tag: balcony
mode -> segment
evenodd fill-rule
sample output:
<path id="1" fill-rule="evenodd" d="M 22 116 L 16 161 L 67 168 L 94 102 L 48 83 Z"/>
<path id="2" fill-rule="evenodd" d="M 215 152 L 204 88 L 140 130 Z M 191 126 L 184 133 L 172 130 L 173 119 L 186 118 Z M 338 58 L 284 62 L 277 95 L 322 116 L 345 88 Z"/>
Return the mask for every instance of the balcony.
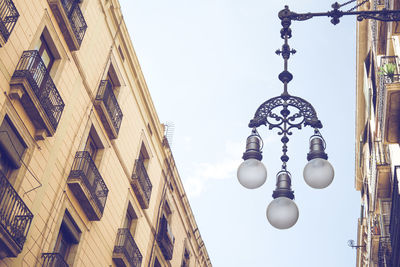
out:
<path id="1" fill-rule="evenodd" d="M 371 251 L 370 249 L 371 257 L 372 261 L 376 263 L 377 261 L 378 263 L 378 257 L 379 245 L 380 235 L 372 235 L 371 238 Z"/>
<path id="2" fill-rule="evenodd" d="M 380 66 L 390 63 L 396 65 L 396 72 L 392 75 L 380 75 L 377 110 L 377 120 L 379 124 L 378 128 L 385 144 L 398 143 L 400 136 L 399 120 L 398 119 L 400 115 L 400 76 L 398 73 L 398 60 L 397 56 L 390 56 L 382 57 Z"/>
<path id="3" fill-rule="evenodd" d="M 118 229 L 118 233 L 113 253 L 113 259 L 115 263 L 118 267 L 140 267 L 142 260 L 142 256 L 128 228 L 122 228 Z"/>
<path id="4" fill-rule="evenodd" d="M 37 50 L 31 50 L 29 51 L 24 51 L 18 63 L 10 82 L 10 97 L 14 99 L 18 99 L 21 103 L 27 114 L 36 128 L 35 139 L 43 140 L 46 132 L 48 136 L 53 136 L 56 130 L 64 108 L 64 103 L 56 87 Z"/>
<path id="5" fill-rule="evenodd" d="M 388 236 L 384 237 L 380 237 L 379 241 L 378 258 L 378 267 L 393 267 L 391 259 L 392 252 L 390 242 L 390 237 Z"/>
<path id="6" fill-rule="evenodd" d="M 5 176 L 0 171 L 0 259 L 6 257 L 15 257 L 22 251 L 33 217 L 33 215 Z"/>
<path id="7" fill-rule="evenodd" d="M 142 209 L 147 209 L 149 206 L 150 196 L 151 198 L 152 185 L 147 173 L 147 171 L 143 163 L 143 160 L 138 159 L 135 163 L 134 171 L 131 178 L 131 185 L 140 204 Z"/>
<path id="8" fill-rule="evenodd" d="M 383 143 L 379 141 L 375 141 L 376 161 L 377 181 L 376 185 L 377 197 L 380 198 L 390 198 L 391 189 L 391 172 L 389 158 L 389 154 L 388 147 L 383 144 Z"/>
<path id="9" fill-rule="evenodd" d="M 167 260 L 171 260 L 173 255 L 174 241 L 175 240 L 173 236 L 169 225 L 168 222 L 164 216 L 161 219 L 157 236 L 157 242 L 165 259 Z"/>
<path id="10" fill-rule="evenodd" d="M 123 115 L 116 98 L 114 94 L 113 89 L 111 83 L 107 80 L 102 80 L 99 87 L 95 101 L 95 107 L 99 114 L 101 120 L 111 140 L 112 139 L 117 139 L 119 131 L 122 120 Z"/>
<path id="11" fill-rule="evenodd" d="M 90 221 L 96 221 L 101 219 L 107 199 L 108 191 L 103 179 L 100 174 L 91 157 L 87 151 L 80 151 L 76 153 L 72 168 L 67 181 L 69 188 L 77 199 Z"/>
<path id="12" fill-rule="evenodd" d="M 12 0 L 0 0 L 0 47 L 3 47 L 8 40 L 14 28 L 19 17 L 19 13 L 16 8 Z"/>
<path id="13" fill-rule="evenodd" d="M 69 266 L 65 261 L 61 254 L 57 253 L 43 253 L 42 256 L 43 261 L 42 263 L 42 267 L 69 267 Z"/>
<path id="14" fill-rule="evenodd" d="M 393 189 L 392 198 L 392 203 L 390 219 L 390 234 L 392 252 L 393 251 L 399 252 L 400 248 L 400 198 L 398 184 L 398 179 L 397 174 L 400 170 L 400 166 L 396 166 L 394 173 Z M 392 253 L 392 260 L 393 266 L 400 266 L 400 253 Z"/>
<path id="15" fill-rule="evenodd" d="M 375 42 L 376 46 L 376 51 L 377 55 L 384 55 L 386 54 L 387 38 L 388 27 L 388 23 L 383 21 L 377 21 L 373 23 L 376 24 L 374 30 L 378 32 L 375 33 L 376 38 Z M 373 5 L 373 9 L 375 10 L 390 9 L 389 6 L 389 1 L 387 0 L 377 0 L 379 1 L 374 1 Z"/>
<path id="16" fill-rule="evenodd" d="M 87 27 L 84 17 L 79 6 L 79 2 L 82 0 L 48 0 L 48 2 L 58 23 L 65 40 L 70 50 L 73 51 L 79 50 L 81 44 L 85 34 Z"/>

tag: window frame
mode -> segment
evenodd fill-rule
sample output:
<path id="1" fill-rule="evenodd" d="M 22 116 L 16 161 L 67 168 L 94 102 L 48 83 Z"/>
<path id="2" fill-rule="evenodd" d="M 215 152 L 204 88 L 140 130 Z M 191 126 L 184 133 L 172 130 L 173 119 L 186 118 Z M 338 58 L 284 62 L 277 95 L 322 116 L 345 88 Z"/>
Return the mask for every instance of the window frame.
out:
<path id="1" fill-rule="evenodd" d="M 40 41 L 40 45 L 38 49 L 39 54 L 41 57 L 45 65 L 48 72 L 50 72 L 54 63 L 55 59 L 56 60 L 54 55 L 50 48 L 48 43 L 43 34 L 42 34 L 39 40 Z M 46 63 L 44 59 L 43 58 L 43 54 L 45 51 L 49 58 L 49 62 L 46 66 Z"/>
<path id="2" fill-rule="evenodd" d="M 79 244 L 83 234 L 81 230 L 76 221 L 67 208 L 66 208 L 62 214 L 61 221 L 58 230 L 56 238 L 54 243 L 53 250 L 54 253 L 59 253 L 63 258 L 65 262 L 71 266 L 73 266 L 74 261 L 77 253 Z M 67 237 L 64 239 L 68 242 L 68 246 L 66 250 L 65 254 L 63 254 L 59 251 L 59 247 L 63 238 L 63 237 Z"/>
<path id="3" fill-rule="evenodd" d="M 37 145 L 35 140 L 32 134 L 29 129 L 25 123 L 18 114 L 11 102 L 6 100 L 3 105 L 3 107 L 0 111 L 0 125 L 6 117 L 12 125 L 11 125 L 14 130 L 18 135 L 18 136 L 23 142 L 26 146 L 24 151 L 20 158 L 20 162 L 24 165 L 28 165 L 31 159 Z M 18 168 L 14 168 L 9 171 L 6 176 L 9 181 L 13 186 L 18 193 L 20 187 L 22 183 L 26 178 L 27 168 L 22 166 Z M 39 177 L 35 177 L 36 179 Z"/>

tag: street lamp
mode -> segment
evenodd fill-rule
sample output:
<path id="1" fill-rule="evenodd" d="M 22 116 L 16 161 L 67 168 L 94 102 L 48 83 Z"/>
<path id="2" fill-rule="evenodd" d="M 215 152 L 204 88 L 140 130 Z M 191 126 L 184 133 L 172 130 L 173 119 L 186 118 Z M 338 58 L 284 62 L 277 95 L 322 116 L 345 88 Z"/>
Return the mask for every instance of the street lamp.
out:
<path id="1" fill-rule="evenodd" d="M 286 169 L 289 158 L 287 154 L 289 138 L 293 129 L 301 129 L 306 126 L 314 127 L 314 133 L 309 139 L 310 151 L 307 155 L 308 162 L 304 168 L 303 175 L 305 181 L 311 188 L 321 189 L 330 185 L 334 177 L 334 170 L 331 164 L 327 161 L 328 157 L 325 151 L 326 143 L 319 130 L 322 125 L 313 106 L 302 98 L 288 94 L 288 83 L 293 79 L 293 75 L 288 71 L 288 60 L 296 51 L 290 48 L 288 41 L 292 36 L 292 31 L 290 27 L 292 21 L 302 21 L 321 16 L 332 18 L 331 23 L 335 25 L 339 23 L 341 17 L 348 15 L 356 15 L 359 22 L 365 19 L 372 19 L 386 22 L 391 21 L 400 21 L 400 10 L 387 10 L 353 11 L 369 1 L 364 1 L 347 11 L 339 10 L 340 8 L 358 0 L 351 0 L 343 4 L 334 3 L 331 11 L 318 13 L 296 13 L 289 10 L 287 5 L 278 14 L 282 27 L 280 33 L 284 43 L 281 49 L 276 51 L 276 54 L 281 55 L 284 61 L 284 70 L 277 76 L 283 84 L 283 93 L 279 96 L 269 99 L 259 106 L 254 116 L 250 121 L 249 126 L 252 130 L 246 142 L 246 150 L 243 155 L 244 162 L 239 166 L 237 174 L 240 184 L 249 189 L 254 189 L 263 185 L 267 176 L 267 170 L 261 161 L 262 155 L 263 141 L 257 130 L 258 126 L 265 125 L 269 130 L 277 129 L 282 143 L 282 166 L 276 177 L 276 188 L 273 192 L 273 201 L 267 206 L 267 218 L 271 225 L 279 229 L 287 229 L 293 226 L 298 220 L 299 212 L 294 200 L 294 192 L 291 188 L 291 173 Z"/>

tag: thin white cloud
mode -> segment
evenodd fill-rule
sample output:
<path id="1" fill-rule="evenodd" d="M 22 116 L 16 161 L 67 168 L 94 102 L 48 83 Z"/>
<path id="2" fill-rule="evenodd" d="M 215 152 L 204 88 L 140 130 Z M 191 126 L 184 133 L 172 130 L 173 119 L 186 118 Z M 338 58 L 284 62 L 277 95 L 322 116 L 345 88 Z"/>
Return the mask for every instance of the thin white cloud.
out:
<path id="1" fill-rule="evenodd" d="M 221 160 L 216 162 L 201 162 L 193 163 L 193 166 L 187 178 L 183 180 L 186 192 L 191 197 L 199 197 L 206 188 L 206 183 L 212 180 L 218 180 L 236 178 L 236 172 L 238 167 L 242 161 L 241 157 L 245 149 L 245 141 L 235 142 L 227 140 L 225 143 L 225 152 Z M 264 146 L 268 146 L 268 144 L 279 142 L 279 136 L 271 135 L 264 139 Z"/>
<path id="2" fill-rule="evenodd" d="M 225 179 L 237 176 L 235 175 L 237 168 L 240 163 L 240 156 L 243 151 L 243 144 L 235 143 L 228 140 L 225 145 L 225 154 L 222 160 L 218 162 L 206 162 L 194 163 L 194 167 L 192 168 L 192 172 L 187 179 L 184 180 L 185 189 L 190 197 L 196 197 L 200 195 L 204 191 L 206 182 L 210 180 Z"/>

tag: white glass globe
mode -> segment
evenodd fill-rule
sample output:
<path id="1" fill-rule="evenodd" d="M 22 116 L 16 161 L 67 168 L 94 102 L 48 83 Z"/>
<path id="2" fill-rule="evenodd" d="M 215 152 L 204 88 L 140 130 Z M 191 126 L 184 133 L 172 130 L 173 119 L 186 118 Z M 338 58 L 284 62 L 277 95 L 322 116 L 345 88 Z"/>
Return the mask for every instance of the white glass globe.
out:
<path id="1" fill-rule="evenodd" d="M 278 229 L 287 229 L 293 226 L 297 222 L 299 215 L 298 207 L 294 201 L 289 198 L 285 197 L 278 197 L 271 202 L 268 206 L 266 213 L 269 223 L 273 226 Z"/>
<path id="2" fill-rule="evenodd" d="M 285 197 L 278 197 L 271 201 L 268 206 L 267 211 L 267 218 L 270 224 L 274 227 L 280 229 L 287 229 L 291 227 L 296 224 L 297 220 L 299 217 L 299 210 L 295 202 L 289 198 Z"/>
<path id="3" fill-rule="evenodd" d="M 246 188 L 250 189 L 254 189 L 259 187 L 263 185 L 265 183 L 267 176 L 267 172 L 266 168 L 262 162 L 256 159 L 254 159 L 250 158 L 242 162 L 238 168 L 237 173 L 237 177 L 239 181 L 240 184 Z"/>
<path id="4" fill-rule="evenodd" d="M 327 160 L 320 158 L 314 158 L 307 163 L 304 169 L 303 174 L 304 179 L 307 184 L 311 187 L 316 189 L 320 189 L 324 188 L 328 186 L 332 183 L 334 176 L 334 170 L 331 164 Z"/>

